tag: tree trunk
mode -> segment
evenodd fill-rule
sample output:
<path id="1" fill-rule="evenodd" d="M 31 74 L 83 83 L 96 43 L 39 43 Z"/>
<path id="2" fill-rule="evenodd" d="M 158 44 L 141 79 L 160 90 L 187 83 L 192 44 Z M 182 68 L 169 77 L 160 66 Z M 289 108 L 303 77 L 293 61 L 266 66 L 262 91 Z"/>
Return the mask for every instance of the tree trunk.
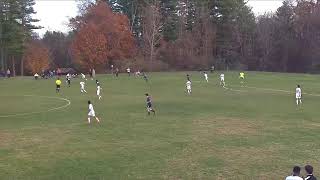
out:
<path id="1" fill-rule="evenodd" d="M 1 58 L 0 56 L 1 60 L 1 71 L 5 71 L 5 66 L 4 68 L 5 64 L 4 62 L 5 60 L 4 50 L 2 46 L 0 49 Z"/>
<path id="2" fill-rule="evenodd" d="M 16 75 L 16 71 L 15 62 L 15 58 L 16 57 L 12 56 L 12 76 L 15 77 Z"/>
<path id="3" fill-rule="evenodd" d="M 22 56 L 21 61 L 20 67 L 21 69 L 20 68 L 21 76 L 24 76 L 24 59 Z"/>

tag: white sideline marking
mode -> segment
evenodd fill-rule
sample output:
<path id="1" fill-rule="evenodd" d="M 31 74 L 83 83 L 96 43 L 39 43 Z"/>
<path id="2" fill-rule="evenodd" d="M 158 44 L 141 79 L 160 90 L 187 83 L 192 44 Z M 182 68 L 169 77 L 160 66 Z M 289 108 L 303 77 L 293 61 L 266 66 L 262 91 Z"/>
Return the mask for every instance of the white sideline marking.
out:
<path id="1" fill-rule="evenodd" d="M 241 90 L 237 90 L 230 88 L 226 88 L 228 87 L 223 86 L 224 89 L 238 92 L 249 92 L 247 91 Z"/>
<path id="2" fill-rule="evenodd" d="M 269 91 L 282 92 L 290 94 L 295 94 L 295 92 L 291 91 L 277 89 L 263 88 L 255 87 L 245 86 L 243 87 L 248 88 L 262 90 Z M 302 94 L 311 96 L 320 97 L 320 94 L 306 93 L 302 93 Z"/>
<path id="3" fill-rule="evenodd" d="M 0 116 L 0 118 L 14 117 L 28 115 L 35 114 L 39 114 L 41 113 L 54 111 L 64 108 L 65 108 L 71 105 L 71 101 L 65 98 L 57 97 L 42 96 L 30 95 L 24 95 L 22 96 L 29 97 L 39 97 L 51 99 L 57 99 L 62 100 L 68 103 L 66 104 L 65 105 L 53 108 L 51 108 L 47 110 L 34 112 L 24 113 L 17 114 L 7 115 Z"/>

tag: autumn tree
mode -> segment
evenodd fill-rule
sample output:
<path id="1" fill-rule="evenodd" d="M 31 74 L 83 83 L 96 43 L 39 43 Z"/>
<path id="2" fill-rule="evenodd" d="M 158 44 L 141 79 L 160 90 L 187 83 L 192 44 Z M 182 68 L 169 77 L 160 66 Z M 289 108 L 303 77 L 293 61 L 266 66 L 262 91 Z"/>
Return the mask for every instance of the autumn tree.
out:
<path id="1" fill-rule="evenodd" d="M 42 70 L 46 70 L 49 68 L 50 60 L 50 56 L 48 48 L 43 45 L 39 40 L 33 40 L 26 45 L 26 49 L 24 52 L 23 57 L 25 61 L 24 62 L 27 70 L 34 74 L 36 73 L 40 73 Z"/>
<path id="2" fill-rule="evenodd" d="M 107 52 L 108 52 L 107 45 L 107 41 L 104 35 L 100 32 L 98 30 L 96 26 L 92 24 L 89 24 L 84 27 L 80 29 L 80 30 L 77 34 L 71 45 L 71 49 L 74 61 L 79 64 L 83 67 L 92 69 L 104 64 L 106 62 Z"/>
<path id="3" fill-rule="evenodd" d="M 88 63 L 90 64 L 80 63 L 83 65 L 88 65 L 88 68 L 93 65 L 104 64 L 108 63 L 110 61 L 115 61 L 119 60 L 128 59 L 134 55 L 135 49 L 134 39 L 131 30 L 130 32 L 129 22 L 128 18 L 124 15 L 119 13 L 114 13 L 110 7 L 104 2 L 100 1 L 95 4 L 91 6 L 87 9 L 86 13 L 71 20 L 71 25 L 76 32 L 74 40 L 72 44 L 71 49 L 77 61 L 82 62 L 85 60 L 82 58 L 87 58 L 86 61 L 97 62 L 95 63 Z M 91 49 L 90 54 L 86 53 L 84 57 L 78 55 L 85 48 L 81 46 L 85 46 L 89 49 Z M 85 43 L 81 43 L 88 41 L 87 37 L 91 37 L 90 41 L 96 40 L 98 42 Z M 103 55 L 104 61 L 101 61 Z M 98 46 L 96 47 L 88 47 L 90 46 Z"/>

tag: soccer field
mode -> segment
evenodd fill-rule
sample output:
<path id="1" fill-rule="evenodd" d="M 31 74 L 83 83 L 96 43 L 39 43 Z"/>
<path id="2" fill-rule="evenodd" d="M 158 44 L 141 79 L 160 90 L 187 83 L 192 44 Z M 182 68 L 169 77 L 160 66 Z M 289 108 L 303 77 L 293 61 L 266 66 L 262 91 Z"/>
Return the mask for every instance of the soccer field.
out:
<path id="1" fill-rule="evenodd" d="M 232 179 L 236 180 L 261 179 L 282 179 L 290 173 L 293 166 L 311 164 L 315 167 L 315 174 L 319 173 L 320 143 L 320 112 L 319 108 L 320 92 L 320 76 L 316 75 L 295 74 L 263 73 L 252 72 L 246 73 L 246 87 L 240 87 L 238 72 L 225 73 L 227 90 L 219 86 L 219 73 L 209 74 L 209 84 L 198 71 L 191 73 L 193 95 L 189 96 L 185 94 L 186 73 L 149 73 L 150 84 L 146 84 L 143 79 L 122 74 L 118 79 L 109 75 L 97 76 L 103 89 L 101 102 L 95 95 L 96 86 L 94 81 L 89 80 L 85 83 L 88 94 L 80 94 L 80 79 L 74 79 L 69 89 L 63 80 L 62 92 L 56 95 L 54 79 L 36 81 L 29 77 L 9 79 L 0 79 L 1 96 L 0 111 L 0 179 L 108 179 Z M 93 121 L 92 125 L 87 124 L 87 100 L 92 100 L 97 115 L 101 120 L 100 125 Z M 144 93 L 151 94 L 157 114 L 148 116 L 146 112 Z M 301 85 L 303 93 L 303 103 L 301 107 L 296 107 L 294 91 L 297 84 Z"/>

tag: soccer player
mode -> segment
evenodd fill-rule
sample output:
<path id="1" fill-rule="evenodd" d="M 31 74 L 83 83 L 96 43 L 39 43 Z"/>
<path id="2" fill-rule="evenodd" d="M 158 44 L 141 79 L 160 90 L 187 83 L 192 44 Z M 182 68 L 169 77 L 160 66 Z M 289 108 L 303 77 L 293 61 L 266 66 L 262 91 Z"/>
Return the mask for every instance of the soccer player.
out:
<path id="1" fill-rule="evenodd" d="M 87 93 L 87 91 L 85 89 L 85 82 L 81 81 L 80 84 L 80 89 L 81 93 L 85 93 L 83 92 Z"/>
<path id="2" fill-rule="evenodd" d="M 220 76 L 220 85 L 224 87 L 225 87 L 225 77 L 224 73 L 221 73 Z"/>
<path id="3" fill-rule="evenodd" d="M 153 112 L 155 116 L 155 112 L 156 113 L 152 106 L 152 102 L 151 98 L 148 93 L 145 94 L 146 98 L 147 110 L 149 116 L 151 112 Z"/>
<path id="4" fill-rule="evenodd" d="M 61 84 L 62 83 L 60 79 L 59 78 L 55 81 L 56 85 L 56 93 L 59 93 L 60 92 Z"/>
<path id="5" fill-rule="evenodd" d="M 81 73 L 81 75 L 82 79 L 83 79 L 87 80 L 85 74 Z"/>
<path id="6" fill-rule="evenodd" d="M 131 69 L 128 67 L 126 70 L 128 74 L 129 77 L 131 74 Z"/>
<path id="7" fill-rule="evenodd" d="M 143 75 L 144 80 L 148 83 L 148 78 L 145 72 L 142 73 Z"/>
<path id="8" fill-rule="evenodd" d="M 190 75 L 189 74 L 185 75 L 187 76 L 187 81 L 192 81 L 190 79 Z"/>
<path id="9" fill-rule="evenodd" d="M 191 86 L 192 85 L 190 80 L 188 80 L 186 84 L 187 92 L 189 95 L 192 93 Z"/>
<path id="10" fill-rule="evenodd" d="M 66 76 L 66 78 L 68 86 L 69 88 L 71 85 L 71 75 L 68 73 Z"/>
<path id="11" fill-rule="evenodd" d="M 99 84 L 97 87 L 97 89 L 96 93 L 99 99 L 100 101 L 102 97 L 100 94 L 102 89 Z"/>
<path id="12" fill-rule="evenodd" d="M 244 72 L 240 72 L 239 79 L 240 77 L 240 83 L 243 84 L 244 82 L 245 77 L 245 73 Z"/>
<path id="13" fill-rule="evenodd" d="M 306 165 L 305 168 L 306 174 L 307 172 L 307 178 L 306 176 L 305 180 L 317 180 L 317 179 L 313 174 L 313 167 L 310 165 Z"/>
<path id="14" fill-rule="evenodd" d="M 286 179 L 284 180 L 304 180 L 299 176 L 300 174 L 301 168 L 299 166 L 295 166 L 293 169 L 293 174 L 290 176 L 286 177 Z"/>
<path id="15" fill-rule="evenodd" d="M 299 103 L 301 106 L 302 102 L 302 91 L 299 84 L 298 86 L 297 84 L 296 93 L 296 103 L 298 107 Z"/>
<path id="16" fill-rule="evenodd" d="M 206 81 L 208 82 L 208 75 L 205 71 L 204 73 L 204 76 Z"/>
<path id="17" fill-rule="evenodd" d="M 94 109 L 92 104 L 91 101 L 88 101 L 89 108 L 88 109 L 89 113 L 88 111 L 88 121 L 89 125 L 91 122 L 91 118 L 93 117 L 98 121 L 96 122 L 100 123 L 100 121 L 98 117 L 96 117 Z"/>

